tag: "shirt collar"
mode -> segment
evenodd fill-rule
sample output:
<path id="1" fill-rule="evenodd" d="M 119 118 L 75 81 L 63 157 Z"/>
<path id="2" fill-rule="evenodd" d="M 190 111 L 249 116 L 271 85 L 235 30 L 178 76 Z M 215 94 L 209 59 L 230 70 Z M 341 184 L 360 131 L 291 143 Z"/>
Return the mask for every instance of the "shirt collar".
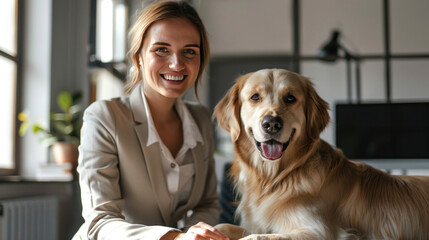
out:
<path id="1" fill-rule="evenodd" d="M 183 146 L 185 147 L 192 148 L 196 146 L 197 142 L 203 143 L 202 136 L 200 131 L 195 121 L 182 99 L 178 98 L 175 102 L 175 107 L 182 122 L 183 133 L 184 139 Z M 148 104 L 146 98 L 144 94 L 143 88 L 141 88 L 142 96 L 147 118 L 148 118 L 148 137 L 146 145 L 149 146 L 157 142 L 161 142 L 159 135 L 155 127 Z"/>

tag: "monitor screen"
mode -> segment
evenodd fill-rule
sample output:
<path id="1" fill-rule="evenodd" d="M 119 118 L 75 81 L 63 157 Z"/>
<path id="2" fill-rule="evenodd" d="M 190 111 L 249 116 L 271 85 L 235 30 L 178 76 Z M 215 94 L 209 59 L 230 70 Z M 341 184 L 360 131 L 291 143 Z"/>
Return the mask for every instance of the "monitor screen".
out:
<path id="1" fill-rule="evenodd" d="M 341 148 L 346 156 L 351 159 L 429 159 L 429 103 L 397 103 L 375 104 L 337 104 L 335 109 L 336 125 L 336 144 L 338 148 Z"/>

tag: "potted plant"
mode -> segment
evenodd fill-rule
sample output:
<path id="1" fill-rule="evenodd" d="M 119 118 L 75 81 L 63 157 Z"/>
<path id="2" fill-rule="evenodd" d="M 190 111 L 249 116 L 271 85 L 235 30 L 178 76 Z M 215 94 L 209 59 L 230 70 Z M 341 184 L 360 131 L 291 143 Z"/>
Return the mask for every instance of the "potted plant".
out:
<path id="1" fill-rule="evenodd" d="M 80 131 L 82 124 L 82 115 L 81 117 L 82 107 L 78 103 L 82 97 L 81 93 L 72 94 L 66 90 L 57 95 L 57 105 L 63 112 L 50 112 L 50 126 L 46 127 L 39 123 L 31 123 L 28 113 L 22 112 L 18 114 L 18 118 L 21 123 L 19 130 L 19 135 L 23 136 L 31 127 L 32 133 L 40 135 L 40 142 L 48 147 L 52 147 L 53 154 L 55 162 L 60 164 L 66 162 L 70 162 L 74 167 L 77 164 L 78 152 L 77 148 L 80 141 Z"/>

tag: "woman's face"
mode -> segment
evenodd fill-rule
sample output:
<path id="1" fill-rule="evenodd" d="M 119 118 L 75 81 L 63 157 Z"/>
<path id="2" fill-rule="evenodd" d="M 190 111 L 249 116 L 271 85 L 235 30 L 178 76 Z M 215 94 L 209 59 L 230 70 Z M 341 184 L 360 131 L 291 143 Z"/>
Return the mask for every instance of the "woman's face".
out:
<path id="1" fill-rule="evenodd" d="M 140 54 L 142 71 L 144 84 L 144 91 L 146 96 L 157 95 L 161 95 L 168 98 L 178 98 L 188 89 L 192 86 L 198 75 L 200 64 L 200 35 L 197 29 L 189 20 L 182 18 L 171 18 L 155 22 L 147 31 Z"/>

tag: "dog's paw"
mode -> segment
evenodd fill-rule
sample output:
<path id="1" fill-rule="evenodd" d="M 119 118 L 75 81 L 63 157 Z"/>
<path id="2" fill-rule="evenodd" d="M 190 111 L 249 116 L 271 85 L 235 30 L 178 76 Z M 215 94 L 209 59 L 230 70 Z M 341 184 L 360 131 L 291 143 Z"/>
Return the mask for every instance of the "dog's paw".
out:
<path id="1" fill-rule="evenodd" d="M 266 240 L 268 239 L 258 234 L 252 234 L 250 235 L 249 235 L 240 239 L 241 240 Z"/>
<path id="2" fill-rule="evenodd" d="M 252 234 L 250 235 L 249 235 L 240 239 L 241 240 L 288 240 L 292 238 L 290 238 L 282 235 L 274 234 Z"/>
<path id="3" fill-rule="evenodd" d="M 236 225 L 228 224 L 219 224 L 214 227 L 229 237 L 230 240 L 238 240 L 250 234 L 243 228 Z"/>

